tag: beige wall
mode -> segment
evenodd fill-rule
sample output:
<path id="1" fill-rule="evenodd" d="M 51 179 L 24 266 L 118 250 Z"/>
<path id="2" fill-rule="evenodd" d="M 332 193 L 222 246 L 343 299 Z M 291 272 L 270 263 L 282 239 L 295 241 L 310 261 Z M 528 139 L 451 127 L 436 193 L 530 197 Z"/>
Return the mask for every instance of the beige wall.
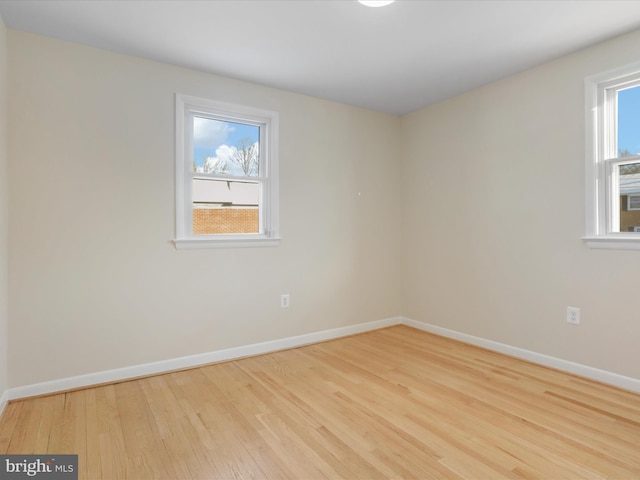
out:
<path id="1" fill-rule="evenodd" d="M 404 240 L 404 314 L 410 318 L 639 379 L 640 298 L 637 292 L 640 251 L 589 250 L 579 238 L 584 234 L 585 203 L 584 199 L 585 153 L 584 77 L 639 60 L 640 32 L 635 32 L 510 78 L 486 86 L 402 118 L 403 179 L 405 223 Z M 565 323 L 567 305 L 581 307 L 582 325 L 574 326 Z"/>
<path id="2" fill-rule="evenodd" d="M 9 30 L 11 219 L 10 244 L 10 387 L 228 348 L 391 317 L 400 313 L 399 234 L 399 185 L 396 181 L 399 118 L 277 90 Z M 177 251 L 169 241 L 174 237 L 174 96 L 176 92 L 280 111 L 280 221 L 283 240 L 280 247 Z M 291 308 L 278 307 L 281 293 L 291 294 Z"/>
<path id="3" fill-rule="evenodd" d="M 8 366 L 7 350 L 8 344 L 7 338 L 8 316 L 8 225 L 7 192 L 8 188 L 7 177 L 7 146 L 6 125 L 7 115 L 6 92 L 7 79 L 6 58 L 6 28 L 0 16 L 0 398 L 7 388 Z"/>

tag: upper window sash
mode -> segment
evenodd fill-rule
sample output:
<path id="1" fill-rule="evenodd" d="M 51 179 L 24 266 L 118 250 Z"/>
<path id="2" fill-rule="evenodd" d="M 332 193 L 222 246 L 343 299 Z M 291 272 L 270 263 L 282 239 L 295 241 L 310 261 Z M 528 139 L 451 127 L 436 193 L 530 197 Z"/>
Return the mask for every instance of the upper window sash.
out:
<path id="1" fill-rule="evenodd" d="M 636 73 L 598 84 L 597 97 L 598 95 L 597 107 L 600 111 L 599 116 L 598 128 L 601 139 L 599 143 L 601 147 L 598 152 L 599 160 L 602 161 L 618 157 L 618 92 L 635 87 L 640 86 L 640 70 Z"/>
<path id="2" fill-rule="evenodd" d="M 194 108 L 189 110 L 184 114 L 188 115 L 189 133 L 189 137 L 192 141 L 194 135 L 193 128 L 193 121 L 196 117 L 224 122 L 232 122 L 245 125 L 250 125 L 259 128 L 259 147 L 260 149 L 258 159 L 259 162 L 257 175 L 248 176 L 252 178 L 260 176 L 266 179 L 269 174 L 268 170 L 269 149 L 269 136 L 266 132 L 273 127 L 271 119 L 248 114 L 247 117 L 240 117 L 236 114 L 227 116 L 206 112 L 201 108 Z M 188 170 L 190 165 L 185 165 Z M 276 112 L 269 112 L 268 113 L 273 114 Z M 230 175 L 225 174 L 225 178 Z M 250 110 L 256 111 L 254 108 Z M 218 102 L 211 102 L 218 104 Z"/>

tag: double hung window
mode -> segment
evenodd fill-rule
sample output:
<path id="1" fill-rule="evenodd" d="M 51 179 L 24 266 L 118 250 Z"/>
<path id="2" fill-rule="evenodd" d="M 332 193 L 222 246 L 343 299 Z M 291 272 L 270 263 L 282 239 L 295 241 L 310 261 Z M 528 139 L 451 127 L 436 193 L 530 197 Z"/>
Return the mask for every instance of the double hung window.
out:
<path id="1" fill-rule="evenodd" d="M 278 114 L 274 112 L 182 95 L 176 95 L 176 238 L 174 242 L 177 248 L 200 248 L 224 246 L 275 246 L 278 241 L 277 144 Z"/>
<path id="2" fill-rule="evenodd" d="M 587 234 L 585 239 L 590 247 L 640 249 L 640 64 L 590 77 L 586 80 L 587 138 L 586 190 L 587 198 Z"/>

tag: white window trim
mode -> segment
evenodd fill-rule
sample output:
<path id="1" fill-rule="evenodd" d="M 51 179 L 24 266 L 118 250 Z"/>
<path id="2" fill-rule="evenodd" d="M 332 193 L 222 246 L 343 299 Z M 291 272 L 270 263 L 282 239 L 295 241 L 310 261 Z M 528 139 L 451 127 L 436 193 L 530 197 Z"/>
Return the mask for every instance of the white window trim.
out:
<path id="1" fill-rule="evenodd" d="M 616 161 L 605 162 L 606 152 L 610 151 L 616 140 L 600 127 L 605 122 L 604 95 L 605 89 L 624 84 L 628 77 L 636 75 L 640 72 L 640 62 L 585 78 L 586 156 L 585 174 L 586 218 L 586 235 L 582 238 L 590 248 L 620 249 L 640 250 L 640 234 L 631 232 L 612 232 L 611 223 L 615 214 L 610 214 L 619 198 L 613 198 L 610 171 L 617 163 L 635 160 L 637 163 L 639 157 L 626 157 Z M 611 122 L 616 122 L 614 117 L 607 119 Z"/>
<path id="2" fill-rule="evenodd" d="M 176 238 L 172 241 L 177 249 L 223 248 L 238 247 L 267 247 L 279 245 L 280 238 L 279 233 L 278 154 L 279 116 L 276 112 L 222 102 L 176 93 L 176 153 L 176 199 Z M 193 135 L 187 130 L 193 128 L 185 122 L 186 116 L 195 112 L 210 115 L 217 115 L 230 119 L 234 119 L 241 123 L 249 121 L 265 126 L 261 131 L 267 133 L 261 135 L 261 143 L 264 142 L 267 159 L 261 159 L 261 168 L 267 179 L 261 196 L 261 221 L 265 232 L 260 234 L 218 235 L 194 235 L 192 225 L 191 176 L 188 172 L 192 168 L 191 147 L 188 139 Z"/>

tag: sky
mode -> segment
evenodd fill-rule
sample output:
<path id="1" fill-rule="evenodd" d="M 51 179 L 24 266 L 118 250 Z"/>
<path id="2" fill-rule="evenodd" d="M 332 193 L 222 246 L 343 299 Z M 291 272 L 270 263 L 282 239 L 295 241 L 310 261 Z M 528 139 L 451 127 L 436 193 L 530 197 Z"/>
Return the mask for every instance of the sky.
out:
<path id="1" fill-rule="evenodd" d="M 640 86 L 623 90 L 618 92 L 618 148 L 622 150 L 627 149 L 633 154 L 640 154 Z"/>
<path id="2" fill-rule="evenodd" d="M 242 139 L 249 139 L 254 143 L 258 142 L 259 138 L 259 127 L 251 125 L 242 124 L 199 117 L 194 117 L 194 159 L 198 167 L 201 167 L 208 157 L 226 159 L 229 167 L 228 173 L 234 175 L 242 175 L 242 171 L 234 164 L 230 160 L 234 153 L 235 148 Z"/>

